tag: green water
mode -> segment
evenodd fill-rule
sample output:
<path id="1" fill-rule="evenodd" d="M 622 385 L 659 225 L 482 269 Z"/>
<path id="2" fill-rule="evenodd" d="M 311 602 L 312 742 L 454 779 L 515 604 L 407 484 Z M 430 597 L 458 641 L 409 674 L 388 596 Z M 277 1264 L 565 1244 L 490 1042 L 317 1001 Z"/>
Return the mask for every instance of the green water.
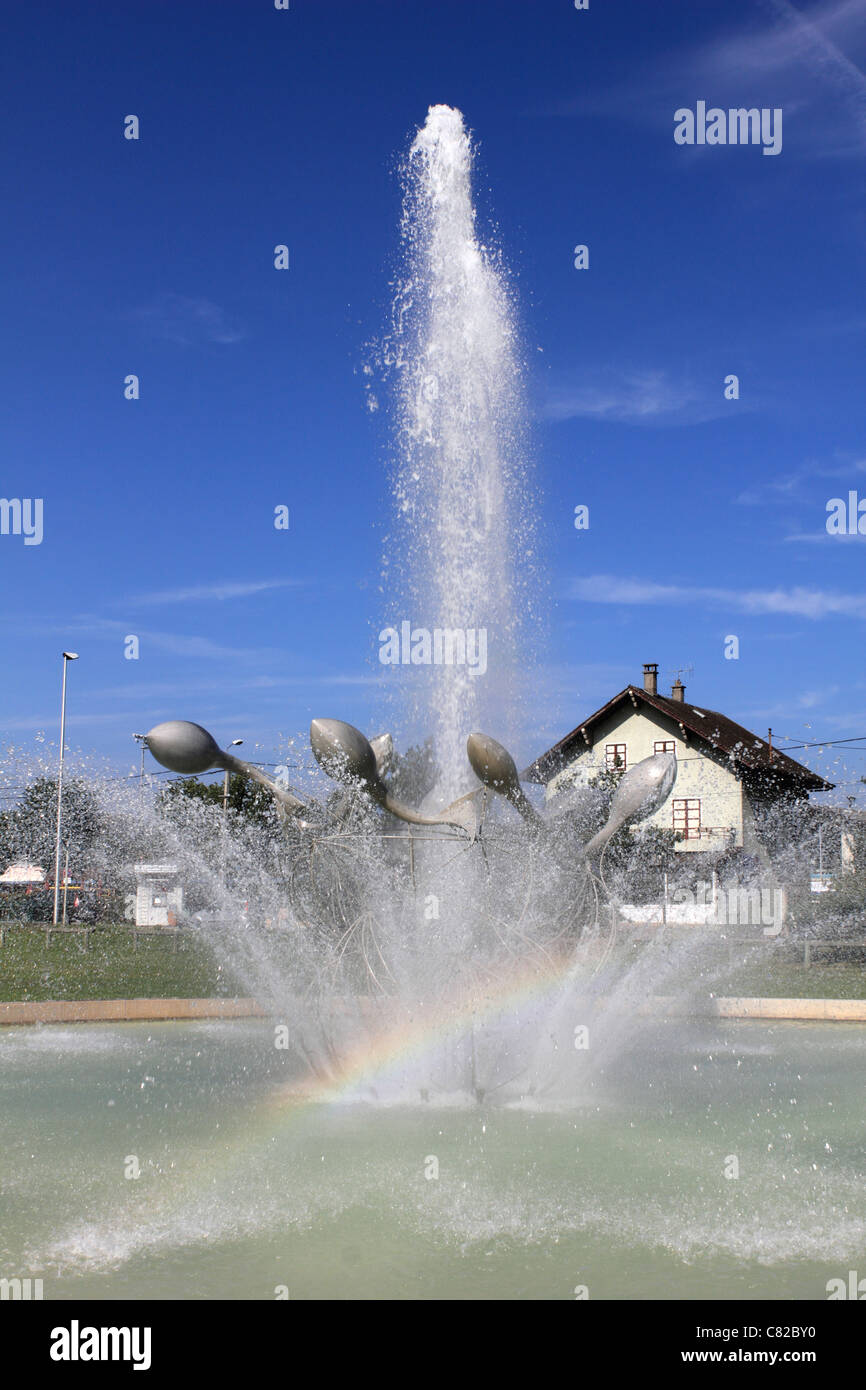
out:
<path id="1" fill-rule="evenodd" d="M 828 1279 L 866 1270 L 865 1029 L 845 1024 L 650 1023 L 600 1069 L 587 1069 L 571 1104 L 558 1110 L 528 1107 L 292 1103 L 283 1096 L 292 1066 L 263 1021 L 229 1023 L 88 1025 L 0 1030 L 0 1276 L 43 1278 L 45 1298 L 271 1299 L 284 1287 L 292 1299 L 570 1299 L 585 1285 L 591 1299 L 822 1299 Z M 135 1156 L 141 1176 L 127 1178 Z"/>

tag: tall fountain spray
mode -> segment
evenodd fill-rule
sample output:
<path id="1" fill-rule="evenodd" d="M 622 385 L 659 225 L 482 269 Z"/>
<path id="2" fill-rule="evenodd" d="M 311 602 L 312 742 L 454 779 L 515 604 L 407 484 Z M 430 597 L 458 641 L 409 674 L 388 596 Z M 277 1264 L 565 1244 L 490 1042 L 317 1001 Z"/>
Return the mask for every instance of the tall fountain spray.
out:
<path id="1" fill-rule="evenodd" d="M 293 943 L 274 969 L 261 969 L 269 953 L 259 938 L 250 956 L 249 935 L 228 904 L 219 919 L 233 962 L 243 952 L 249 962 L 249 992 L 290 1005 L 305 1056 L 322 1072 L 343 1069 L 347 1024 L 366 1037 L 368 996 L 375 996 L 374 1027 L 384 1018 L 449 1020 L 442 1045 L 422 1076 L 400 1071 L 397 1091 L 485 1094 L 508 1083 L 519 1091 L 542 1084 L 537 1037 L 551 1035 L 544 1018 L 566 1016 L 573 991 L 576 943 L 597 926 L 596 893 L 584 844 L 600 855 L 612 833 L 668 796 L 677 769 L 662 754 L 628 770 L 606 828 L 586 825 L 579 805 L 549 820 L 535 811 L 521 787 L 517 765 L 505 746 L 483 728 L 512 739 L 519 730 L 521 662 L 526 670 L 524 636 L 534 597 L 532 508 L 526 460 L 526 418 L 516 322 L 509 281 L 494 251 L 479 239 L 471 185 L 474 151 L 460 111 L 435 105 L 412 142 L 404 171 L 403 273 L 397 284 L 386 356 L 397 380 L 395 493 L 401 533 L 388 548 L 402 566 L 388 583 L 392 602 L 407 606 L 391 614 L 391 631 L 409 629 L 410 652 L 401 651 L 397 676 L 425 733 L 432 726 L 439 777 L 429 803 L 416 810 L 388 784 L 391 738 L 373 740 L 339 719 L 313 719 L 311 749 L 321 768 L 346 789 L 344 795 L 315 807 L 281 787 L 274 793 L 291 841 L 287 882 L 276 885 L 267 917 L 284 923 Z M 150 731 L 147 745 L 164 766 L 189 775 L 217 765 L 268 784 L 268 777 L 221 750 L 207 731 L 186 721 L 170 721 Z M 536 991 L 526 1013 L 501 1019 L 495 1000 L 526 989 Z M 376 809 L 415 829 L 411 837 L 375 820 Z M 499 818 L 491 805 L 498 797 L 511 808 Z M 240 865 L 227 877 L 249 883 Z"/>
<path id="2" fill-rule="evenodd" d="M 494 251 L 479 239 L 472 193 L 473 147 L 461 113 L 449 106 L 432 106 L 411 147 L 405 168 L 402 226 L 404 272 L 397 286 L 386 360 L 397 372 L 396 434 L 398 459 L 395 488 L 402 570 L 395 584 L 414 628 L 460 631 L 476 655 L 476 662 L 429 664 L 412 688 L 413 712 L 433 729 L 443 797 L 453 796 L 466 785 L 466 735 L 476 727 L 496 727 L 510 736 L 516 731 L 504 722 L 516 706 L 521 617 L 526 617 L 526 577 L 533 569 L 531 524 L 527 521 L 525 412 L 514 310 L 507 278 Z"/>

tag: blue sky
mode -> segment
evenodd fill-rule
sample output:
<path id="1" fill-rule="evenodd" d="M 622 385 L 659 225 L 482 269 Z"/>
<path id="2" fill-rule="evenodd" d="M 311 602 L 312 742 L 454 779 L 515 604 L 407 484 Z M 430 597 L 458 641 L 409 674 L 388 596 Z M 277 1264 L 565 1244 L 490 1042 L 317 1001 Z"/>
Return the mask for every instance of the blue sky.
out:
<path id="1" fill-rule="evenodd" d="M 785 741 L 866 737 L 866 536 L 828 536 L 826 502 L 866 488 L 863 156 L 866 151 L 866 47 L 859 0 L 799 3 L 592 2 L 580 13 L 569 0 L 345 3 L 293 0 L 287 13 L 265 3 L 148 2 L 116 6 L 47 4 L 7 7 L 3 45 L 2 394 L 3 496 L 44 499 L 43 543 L 1 535 L 3 675 L 0 728 L 6 747 L 58 739 L 61 650 L 81 653 L 70 674 L 68 743 L 124 772 L 138 763 L 131 735 L 169 717 L 192 718 L 265 761 L 316 715 L 343 717 L 374 734 L 382 725 L 380 552 L 388 518 L 389 410 L 367 411 L 362 370 L 385 323 L 399 249 L 399 158 L 433 102 L 459 106 L 479 144 L 476 188 L 482 224 L 494 227 L 520 301 L 550 618 L 536 676 L 538 720 L 518 754 L 532 757 L 657 660 L 663 692 L 683 666 L 688 697 Z M 783 148 L 676 145 L 673 112 L 697 104 L 783 109 Z M 866 756 L 831 748 L 798 755 L 853 794 Z M 273 269 L 275 244 L 290 246 L 290 270 Z M 124 400 L 126 374 L 140 376 L 141 399 Z M 590 246 L 589 270 L 573 268 L 575 244 Z M 140 140 L 123 139 L 124 117 L 140 117 Z M 589 530 L 573 528 L 576 504 L 590 506 Z M 276 505 L 290 507 L 289 531 L 273 529 Z M 727 374 L 739 376 L 740 400 L 723 398 Z M 123 657 L 128 633 L 140 638 L 139 660 Z M 727 635 L 740 637 L 739 660 L 724 659 Z"/>

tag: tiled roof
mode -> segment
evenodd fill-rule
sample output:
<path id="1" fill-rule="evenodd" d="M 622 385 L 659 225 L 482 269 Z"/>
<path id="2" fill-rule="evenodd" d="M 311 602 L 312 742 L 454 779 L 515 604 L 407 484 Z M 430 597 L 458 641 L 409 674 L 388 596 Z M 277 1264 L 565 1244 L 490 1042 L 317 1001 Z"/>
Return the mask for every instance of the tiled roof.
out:
<path id="1" fill-rule="evenodd" d="M 806 791 L 831 790 L 833 785 L 764 740 L 720 713 L 660 695 L 654 695 L 639 687 L 628 686 L 532 763 L 522 775 L 526 781 L 547 782 L 579 752 L 587 746 L 582 732 L 591 733 L 592 728 L 628 699 L 634 706 L 640 701 L 670 719 L 693 737 L 726 756 L 734 773 L 770 773 L 775 781 Z"/>

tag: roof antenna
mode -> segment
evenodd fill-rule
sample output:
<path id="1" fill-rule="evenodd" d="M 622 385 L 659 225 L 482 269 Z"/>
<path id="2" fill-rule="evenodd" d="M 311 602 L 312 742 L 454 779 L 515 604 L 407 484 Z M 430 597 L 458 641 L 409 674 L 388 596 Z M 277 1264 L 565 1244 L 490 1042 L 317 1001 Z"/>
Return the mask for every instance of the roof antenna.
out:
<path id="1" fill-rule="evenodd" d="M 694 674 L 694 667 L 692 665 L 678 667 L 666 674 L 673 675 L 681 684 L 681 678 L 683 674 L 691 675 Z"/>
<path id="2" fill-rule="evenodd" d="M 670 698 L 677 702 L 683 702 L 685 694 L 685 687 L 681 679 L 683 674 L 692 674 L 694 670 L 693 665 L 677 667 L 675 673 L 676 679 L 671 690 Z"/>

